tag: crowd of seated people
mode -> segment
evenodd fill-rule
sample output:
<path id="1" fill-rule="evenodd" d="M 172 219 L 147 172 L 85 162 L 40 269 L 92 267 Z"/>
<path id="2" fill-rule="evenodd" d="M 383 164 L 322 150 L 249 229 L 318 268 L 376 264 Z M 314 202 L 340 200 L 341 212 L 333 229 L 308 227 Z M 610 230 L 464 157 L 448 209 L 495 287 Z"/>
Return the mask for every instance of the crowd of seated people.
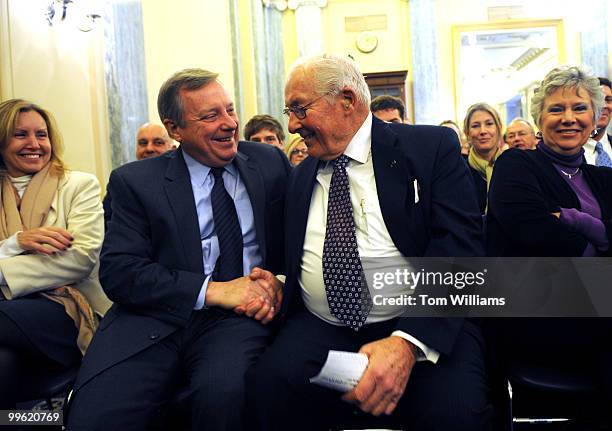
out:
<path id="1" fill-rule="evenodd" d="M 286 142 L 282 124 L 269 114 L 256 115 L 246 123 L 242 142 L 234 102 L 213 72 L 188 68 L 171 76 L 159 90 L 158 109 L 162 125 L 146 123 L 138 130 L 137 160 L 113 171 L 102 211 L 99 184 L 93 175 L 70 170 L 62 163 L 62 142 L 51 113 L 32 103 L 16 98 L 0 103 L 0 409 L 15 409 L 15 386 L 32 367 L 51 370 L 82 364 L 74 389 L 67 429 L 148 429 L 165 420 L 176 393 L 181 393 L 192 429 L 326 429 L 354 415 L 355 408 L 371 416 L 390 416 L 412 430 L 490 430 L 494 413 L 489 397 L 485 341 L 479 324 L 469 319 L 400 318 L 405 309 L 376 307 L 363 280 L 362 257 L 437 256 L 610 256 L 612 233 L 612 150 L 607 130 L 612 114 L 612 89 L 609 79 L 596 78 L 577 65 L 555 68 L 544 77 L 530 101 L 535 127 L 525 118 L 513 118 L 504 130 L 498 111 L 484 101 L 469 106 L 461 130 L 452 120 L 439 126 L 405 125 L 404 107 L 388 96 L 372 100 L 356 63 L 343 57 L 323 55 L 295 62 L 284 85 L 291 138 Z M 612 354 L 607 342 L 612 332 L 608 319 L 521 319 L 512 322 L 531 333 L 521 340 L 521 348 L 550 355 L 564 355 L 568 336 L 578 351 L 600 351 L 590 362 L 612 402 L 612 377 L 607 362 Z M 357 386 L 343 394 L 308 383 L 325 362 L 329 350 L 359 351 L 369 357 L 369 365 Z M 393 116 L 379 119 L 376 111 Z"/>

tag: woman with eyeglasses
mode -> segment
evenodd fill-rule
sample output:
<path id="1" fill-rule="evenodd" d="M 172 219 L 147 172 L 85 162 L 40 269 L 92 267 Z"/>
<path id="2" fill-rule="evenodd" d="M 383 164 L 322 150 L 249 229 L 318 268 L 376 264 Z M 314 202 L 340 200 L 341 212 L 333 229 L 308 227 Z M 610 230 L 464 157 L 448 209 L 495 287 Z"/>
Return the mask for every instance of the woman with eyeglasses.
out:
<path id="1" fill-rule="evenodd" d="M 308 150 L 303 138 L 299 135 L 294 135 L 289 141 L 285 148 L 285 152 L 292 166 L 296 166 L 300 164 L 304 159 L 308 157 Z"/>

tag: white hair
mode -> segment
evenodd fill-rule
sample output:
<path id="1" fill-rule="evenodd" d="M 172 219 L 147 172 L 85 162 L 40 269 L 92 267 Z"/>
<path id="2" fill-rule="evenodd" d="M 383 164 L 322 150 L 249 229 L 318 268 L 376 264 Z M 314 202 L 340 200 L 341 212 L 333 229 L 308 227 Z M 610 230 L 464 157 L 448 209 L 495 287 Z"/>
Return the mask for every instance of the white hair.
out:
<path id="1" fill-rule="evenodd" d="M 314 80 L 313 84 L 315 92 L 320 95 L 326 94 L 333 97 L 341 93 L 342 89 L 346 87 L 351 88 L 355 93 L 358 102 L 369 108 L 371 100 L 370 92 L 362 73 L 356 63 L 350 57 L 331 54 L 321 54 L 316 56 L 300 58 L 292 65 L 287 76 L 291 76 L 297 69 L 302 69 L 306 72 L 310 72 Z"/>
<path id="2" fill-rule="evenodd" d="M 534 121 L 539 127 L 545 99 L 556 90 L 562 88 L 569 88 L 584 89 L 587 93 L 591 101 L 594 115 L 593 116 L 595 123 L 599 119 L 604 103 L 604 97 L 600 87 L 599 80 L 588 71 L 585 67 L 581 66 L 564 65 L 553 69 L 547 74 L 535 90 L 531 102 L 531 110 Z"/>

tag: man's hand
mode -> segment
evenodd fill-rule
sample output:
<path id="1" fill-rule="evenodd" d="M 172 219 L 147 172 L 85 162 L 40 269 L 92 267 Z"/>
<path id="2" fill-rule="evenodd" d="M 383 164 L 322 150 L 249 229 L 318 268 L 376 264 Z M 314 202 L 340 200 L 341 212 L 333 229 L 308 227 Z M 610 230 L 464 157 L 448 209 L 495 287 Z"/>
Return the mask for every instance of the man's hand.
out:
<path id="1" fill-rule="evenodd" d="M 355 403 L 365 412 L 378 416 L 384 413 L 388 415 L 392 414 L 405 390 L 413 366 L 416 361 L 415 346 L 403 338 L 395 336 L 391 336 L 362 346 L 359 353 L 365 353 L 369 359 L 368 366 L 357 386 L 342 397 L 344 401 Z"/>
<path id="2" fill-rule="evenodd" d="M 251 280 L 272 288 L 275 293 L 272 302 L 268 302 L 260 298 L 256 298 L 245 305 L 240 305 L 234 308 L 234 312 L 238 314 L 244 314 L 257 320 L 260 320 L 262 324 L 267 324 L 275 317 L 276 313 L 280 310 L 282 302 L 282 289 L 284 284 L 271 273 L 260 268 L 255 267 L 249 276 Z"/>
<path id="3" fill-rule="evenodd" d="M 17 238 L 18 245 L 24 250 L 50 255 L 58 251 L 64 251 L 71 247 L 73 239 L 72 235 L 66 230 L 59 227 L 48 226 L 28 230 L 18 233 Z"/>
<path id="4" fill-rule="evenodd" d="M 239 314 L 245 313 L 249 316 L 261 321 L 267 324 L 274 316 L 277 309 L 276 305 L 281 297 L 282 293 L 279 294 L 282 284 L 269 272 L 255 267 L 250 275 L 242 277 L 226 282 L 209 282 L 208 288 L 206 294 L 205 303 L 210 307 L 215 306 L 227 309 L 232 309 Z"/>

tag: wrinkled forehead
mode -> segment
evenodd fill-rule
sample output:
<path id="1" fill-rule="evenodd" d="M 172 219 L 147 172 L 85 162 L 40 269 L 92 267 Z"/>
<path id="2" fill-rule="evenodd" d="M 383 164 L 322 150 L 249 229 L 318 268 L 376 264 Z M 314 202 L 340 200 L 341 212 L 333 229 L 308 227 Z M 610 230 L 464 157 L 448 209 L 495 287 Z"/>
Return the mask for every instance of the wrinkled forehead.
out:
<path id="1" fill-rule="evenodd" d="M 312 99 L 315 95 L 313 78 L 311 73 L 305 68 L 300 66 L 291 71 L 287 79 L 285 86 L 285 104 L 288 106 L 301 104 L 308 100 Z"/>

